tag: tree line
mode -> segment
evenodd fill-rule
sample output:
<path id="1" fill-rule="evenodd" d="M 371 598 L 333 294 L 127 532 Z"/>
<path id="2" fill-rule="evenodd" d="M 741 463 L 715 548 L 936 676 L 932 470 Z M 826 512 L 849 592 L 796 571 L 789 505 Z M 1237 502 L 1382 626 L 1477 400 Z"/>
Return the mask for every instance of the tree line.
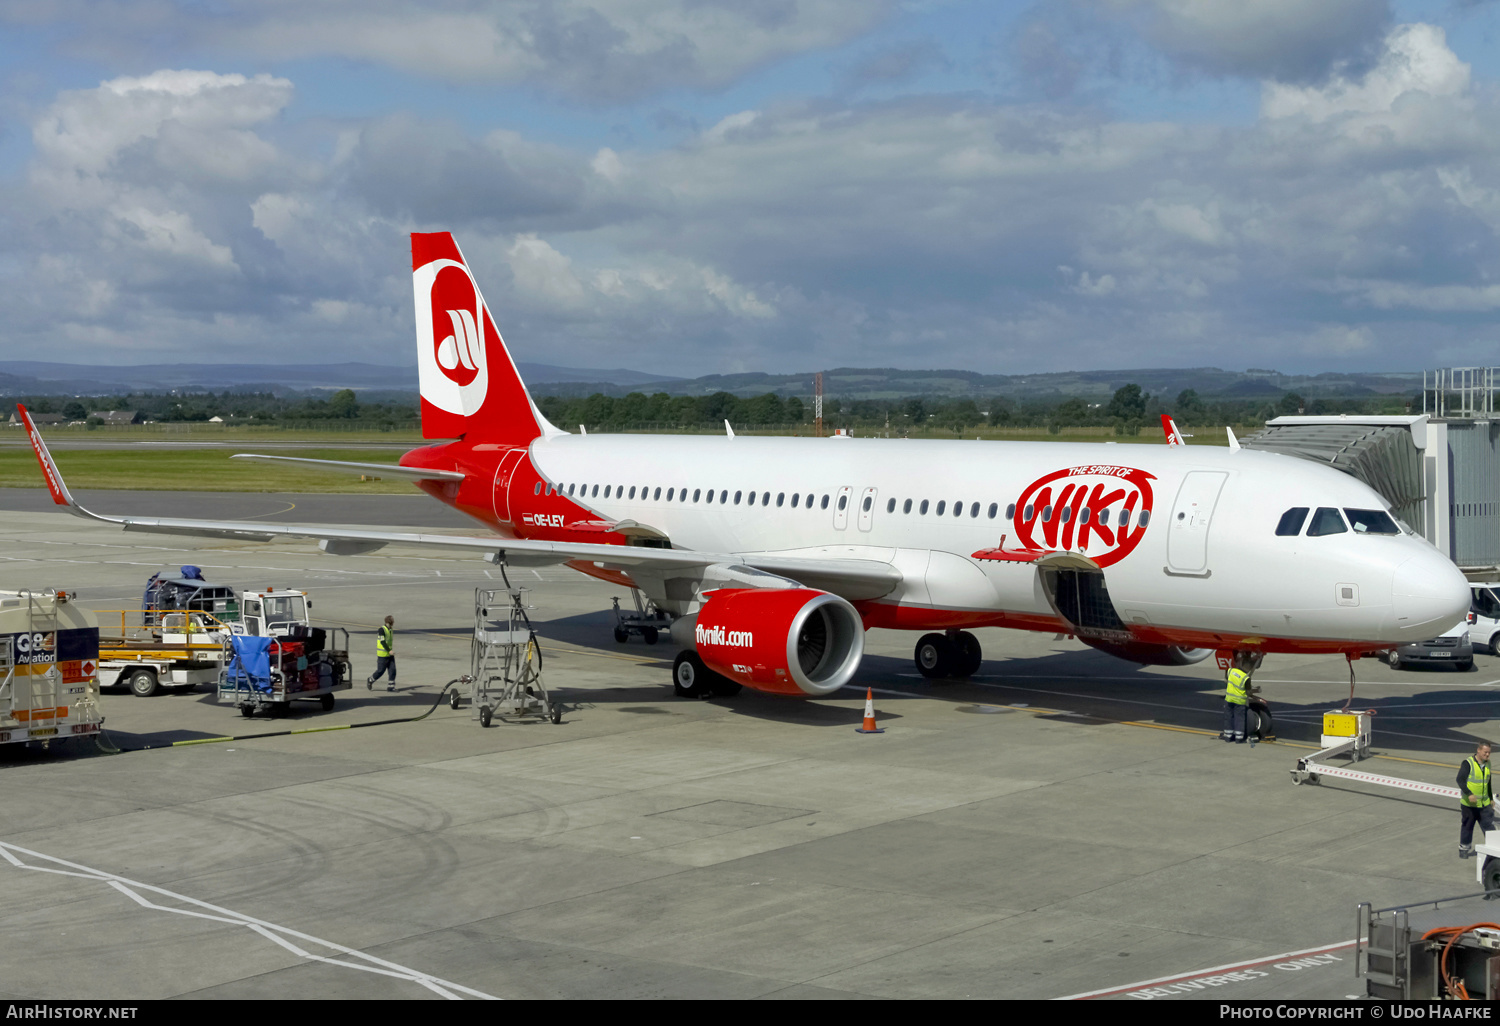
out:
<path id="1" fill-rule="evenodd" d="M 974 427 L 1044 429 L 1055 432 L 1083 427 L 1129 435 L 1158 424 L 1161 413 L 1173 415 L 1180 427 L 1255 424 L 1282 414 L 1398 414 L 1412 410 L 1413 398 L 1399 395 L 1308 399 L 1291 392 L 1276 400 L 1202 397 L 1189 388 L 1172 399 L 1151 395 L 1135 384 L 1127 384 L 1107 398 L 962 398 L 824 399 L 824 421 L 826 430 L 961 432 Z M 58 413 L 72 421 L 86 421 L 91 413 L 110 410 L 140 410 L 147 420 L 161 422 L 205 422 L 217 416 L 230 423 L 296 426 L 301 423 L 342 421 L 383 430 L 415 428 L 419 414 L 416 403 L 397 399 L 365 402 L 347 388 L 324 398 L 240 392 L 77 397 L 37 396 L 20 399 L 37 413 Z M 570 431 L 583 424 L 591 431 L 659 430 L 717 428 L 727 419 L 735 428 L 810 429 L 813 418 L 812 400 L 769 393 L 743 398 L 723 390 L 703 397 L 633 392 L 619 398 L 597 393 L 584 397 L 541 397 L 536 403 L 547 420 Z"/>

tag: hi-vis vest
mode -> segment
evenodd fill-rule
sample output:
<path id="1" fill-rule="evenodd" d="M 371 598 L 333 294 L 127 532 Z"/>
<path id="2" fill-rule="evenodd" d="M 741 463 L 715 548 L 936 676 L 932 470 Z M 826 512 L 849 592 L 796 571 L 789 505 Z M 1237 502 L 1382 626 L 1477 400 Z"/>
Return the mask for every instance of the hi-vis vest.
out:
<path id="1" fill-rule="evenodd" d="M 1227 673 L 1226 702 L 1237 705 L 1247 705 L 1249 699 L 1247 687 L 1251 675 L 1238 668 L 1231 668 Z"/>
<path id="2" fill-rule="evenodd" d="M 1467 786 L 1461 797 L 1461 804 L 1472 807 L 1481 807 L 1489 805 L 1491 801 L 1490 780 L 1490 768 L 1488 763 L 1481 764 L 1475 758 L 1471 757 L 1466 760 L 1469 771 Z"/>
<path id="3" fill-rule="evenodd" d="M 377 635 L 377 657 L 381 658 L 390 657 L 392 653 L 393 641 L 393 632 L 391 628 L 386 626 L 379 627 Z"/>

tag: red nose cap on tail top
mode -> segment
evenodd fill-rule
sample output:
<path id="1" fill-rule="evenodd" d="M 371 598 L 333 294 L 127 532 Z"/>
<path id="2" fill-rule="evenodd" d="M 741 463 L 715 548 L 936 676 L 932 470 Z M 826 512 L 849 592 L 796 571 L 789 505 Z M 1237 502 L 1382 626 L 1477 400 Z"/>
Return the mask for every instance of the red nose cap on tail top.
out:
<path id="1" fill-rule="evenodd" d="M 450 232 L 412 234 L 413 281 L 423 437 L 524 444 L 542 434 L 541 420 L 507 351 L 477 285 Z"/>
<path id="2" fill-rule="evenodd" d="M 873 703 L 873 690 L 867 687 L 867 695 L 865 705 L 863 724 L 861 728 L 856 728 L 857 732 L 864 734 L 875 734 L 884 732 L 884 728 L 877 728 Z"/>

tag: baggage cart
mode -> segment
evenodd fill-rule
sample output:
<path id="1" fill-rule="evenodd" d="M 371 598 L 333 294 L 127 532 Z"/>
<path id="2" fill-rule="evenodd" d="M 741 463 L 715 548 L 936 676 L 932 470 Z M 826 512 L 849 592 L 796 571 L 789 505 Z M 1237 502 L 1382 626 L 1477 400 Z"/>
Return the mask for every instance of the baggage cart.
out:
<path id="1" fill-rule="evenodd" d="M 292 702 L 317 702 L 325 712 L 334 709 L 336 692 L 352 688 L 352 668 L 347 658 L 348 632 L 342 628 L 335 628 L 327 633 L 338 645 L 337 636 L 342 631 L 342 648 L 324 648 L 299 640 L 236 635 L 227 639 L 217 692 L 218 701 L 231 703 L 247 718 L 261 713 L 271 716 L 286 716 Z"/>

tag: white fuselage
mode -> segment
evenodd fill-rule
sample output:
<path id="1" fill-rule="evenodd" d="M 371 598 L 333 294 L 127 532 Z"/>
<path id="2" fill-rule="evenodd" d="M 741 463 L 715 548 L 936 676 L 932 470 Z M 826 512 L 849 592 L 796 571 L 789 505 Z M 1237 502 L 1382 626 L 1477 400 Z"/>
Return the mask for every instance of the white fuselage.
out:
<path id="1" fill-rule="evenodd" d="M 543 479 L 604 521 L 632 520 L 665 533 L 675 547 L 721 553 L 764 553 L 878 560 L 894 564 L 905 580 L 879 602 L 909 611 L 916 626 L 922 610 L 1050 616 L 1054 613 L 1032 562 L 975 559 L 973 553 L 1002 547 L 1078 551 L 1103 565 L 1109 596 L 1131 630 L 1166 632 L 1184 643 L 1223 644 L 1260 638 L 1400 642 L 1437 635 L 1465 615 L 1469 595 L 1461 574 L 1446 557 L 1414 533 L 1276 534 L 1281 515 L 1291 507 L 1388 510 L 1390 505 L 1364 483 L 1335 470 L 1277 454 L 1203 446 L 698 436 L 564 435 L 534 440 L 530 458 Z M 1136 495 L 1132 528 L 1141 532 L 1133 550 L 1111 561 L 1111 547 L 1095 534 L 1082 546 L 1061 544 L 1070 530 L 1043 544 L 1039 507 L 1025 532 L 1023 491 L 1048 475 L 1065 472 L 1051 493 L 1057 495 L 1072 469 L 1097 498 L 1132 490 L 1128 483 L 1110 493 L 1110 475 L 1130 471 L 1149 482 L 1150 498 Z M 527 536 L 522 520 L 528 496 L 511 495 L 514 531 Z M 1110 526 L 1118 524 L 1126 499 L 1108 507 Z M 1150 509 L 1149 523 L 1139 527 L 1140 508 Z"/>

